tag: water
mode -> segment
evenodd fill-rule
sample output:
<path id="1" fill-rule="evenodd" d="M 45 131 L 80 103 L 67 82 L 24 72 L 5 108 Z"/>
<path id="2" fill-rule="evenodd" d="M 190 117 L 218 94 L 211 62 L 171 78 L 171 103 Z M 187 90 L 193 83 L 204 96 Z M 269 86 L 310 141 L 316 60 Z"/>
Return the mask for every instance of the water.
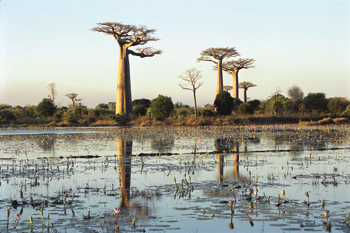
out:
<path id="1" fill-rule="evenodd" d="M 332 232 L 350 232 L 345 217 L 350 210 L 350 157 L 349 148 L 350 129 L 345 126 L 310 127 L 288 126 L 255 126 L 251 127 L 154 127 L 150 128 L 122 127 L 19 130 L 0 132 L 0 160 L 1 172 L 0 201 L 0 229 L 7 229 L 6 209 L 10 209 L 8 232 L 14 231 L 14 215 L 22 211 L 21 218 L 17 227 L 17 231 L 88 232 L 142 231 L 151 232 L 222 232 L 227 231 L 244 232 L 251 231 L 265 232 L 321 231 L 327 221 L 322 212 L 330 209 L 330 216 L 328 220 L 332 222 Z M 289 201 L 277 207 L 278 196 L 283 188 Z M 249 201 L 249 181 L 254 191 L 258 189 L 256 205 L 254 194 Z M 236 200 L 233 206 L 233 216 L 227 202 L 234 199 L 232 188 L 234 188 Z M 122 208 L 117 220 L 113 210 L 116 206 Z M 253 208 L 245 215 L 251 201 Z M 43 218 L 38 210 L 43 207 Z M 33 226 L 29 222 L 30 215 L 33 219 Z M 305 192 L 309 193 L 309 204 Z M 177 192 L 174 177 L 179 188 Z M 326 206 L 321 206 L 321 198 Z"/>

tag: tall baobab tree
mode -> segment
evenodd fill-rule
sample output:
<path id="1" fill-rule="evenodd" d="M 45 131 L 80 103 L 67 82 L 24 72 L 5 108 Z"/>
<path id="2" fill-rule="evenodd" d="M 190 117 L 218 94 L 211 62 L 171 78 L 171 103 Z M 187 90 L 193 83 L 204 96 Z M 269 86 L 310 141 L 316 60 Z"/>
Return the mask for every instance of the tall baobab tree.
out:
<path id="1" fill-rule="evenodd" d="M 239 94 L 238 90 L 239 86 L 238 78 L 238 74 L 241 69 L 246 69 L 255 67 L 253 65 L 253 64 L 255 60 L 253 59 L 239 59 L 235 61 L 234 60 L 225 62 L 223 63 L 222 68 L 225 72 L 232 75 L 233 79 L 233 86 L 232 97 L 238 99 L 239 99 Z"/>
<path id="2" fill-rule="evenodd" d="M 243 103 L 246 103 L 247 101 L 247 95 L 246 93 L 249 88 L 257 86 L 257 85 L 252 83 L 248 81 L 244 81 L 239 84 L 239 88 L 243 89 L 244 90 L 243 93 Z"/>
<path id="3" fill-rule="evenodd" d="M 196 90 L 203 85 L 203 82 L 198 82 L 202 77 L 201 72 L 195 69 L 196 68 L 191 68 L 191 69 L 186 70 L 184 75 L 180 75 L 179 78 L 180 78 L 187 83 L 183 84 L 180 83 L 179 86 L 184 90 L 189 90 L 193 92 L 194 101 L 195 111 L 195 116 L 197 119 L 197 109 L 196 94 Z"/>
<path id="4" fill-rule="evenodd" d="M 225 47 L 227 48 L 210 48 L 202 51 L 199 58 L 198 57 L 197 61 L 208 61 L 213 62 L 216 66 L 218 71 L 216 95 L 221 92 L 223 91 L 223 80 L 222 69 L 223 59 L 232 57 L 239 56 L 239 54 L 235 49 L 234 47 L 228 48 L 230 47 Z"/>
<path id="5" fill-rule="evenodd" d="M 72 103 L 72 107 L 74 110 L 76 106 L 75 103 L 76 101 L 80 101 L 82 100 L 81 98 L 77 98 L 77 95 L 79 94 L 74 93 L 70 93 L 65 95 L 70 99 L 71 99 Z"/>
<path id="6" fill-rule="evenodd" d="M 151 41 L 156 41 L 160 39 L 150 36 L 155 33 L 155 29 L 148 29 L 144 26 L 139 26 L 127 25 L 119 23 L 111 22 L 107 22 L 105 23 L 98 23 L 98 27 L 92 28 L 91 30 L 104 33 L 108 35 L 112 35 L 117 41 L 119 45 L 119 62 L 118 73 L 117 86 L 116 109 L 116 114 L 120 114 L 123 113 L 127 115 L 132 114 L 132 105 L 131 90 L 130 75 L 129 54 L 143 58 L 146 57 L 151 57 L 162 52 L 160 50 L 156 50 L 150 47 L 140 48 L 136 48 L 135 51 L 130 49 L 130 47 L 141 45 L 145 45 L 147 43 Z"/>

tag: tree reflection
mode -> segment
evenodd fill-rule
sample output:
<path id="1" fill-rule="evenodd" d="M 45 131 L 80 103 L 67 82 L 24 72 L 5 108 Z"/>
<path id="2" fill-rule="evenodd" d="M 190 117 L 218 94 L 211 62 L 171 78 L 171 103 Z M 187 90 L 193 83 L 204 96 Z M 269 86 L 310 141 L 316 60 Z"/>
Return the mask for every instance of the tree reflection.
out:
<path id="1" fill-rule="evenodd" d="M 132 144 L 132 140 L 124 140 L 117 137 L 116 140 L 117 153 L 118 163 L 119 185 L 120 185 L 120 205 L 121 207 L 128 206 L 133 206 L 129 199 L 130 199 L 131 174 L 131 166 Z"/>
<path id="2" fill-rule="evenodd" d="M 174 145 L 174 139 L 167 139 L 163 138 L 165 139 L 152 139 L 151 144 L 151 148 L 153 151 L 157 151 L 159 153 L 166 153 L 171 152 L 172 149 Z"/>

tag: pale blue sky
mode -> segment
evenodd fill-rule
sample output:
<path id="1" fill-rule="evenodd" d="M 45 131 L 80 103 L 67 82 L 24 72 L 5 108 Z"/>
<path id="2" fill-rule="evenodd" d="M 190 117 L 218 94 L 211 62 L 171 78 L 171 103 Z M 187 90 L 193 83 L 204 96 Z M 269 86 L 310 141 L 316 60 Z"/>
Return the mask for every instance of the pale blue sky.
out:
<path id="1" fill-rule="evenodd" d="M 212 64 L 208 62 L 197 62 L 200 52 L 210 47 L 234 47 L 241 54 L 241 58 L 255 58 L 256 69 L 240 70 L 239 81 L 250 81 L 258 85 L 248 90 L 249 99 L 267 99 L 278 87 L 282 89 L 282 94 L 287 95 L 287 89 L 294 84 L 299 85 L 305 94 L 312 92 L 324 92 L 327 97 L 340 96 L 350 98 L 350 0 L 298 0 L 288 1 L 272 0 L 182 1 L 149 0 L 145 1 L 130 1 L 110 0 L 106 1 L 76 0 L 0 0 L 0 32 L 1 39 L 0 46 L 1 58 L 0 102 L 12 105 L 36 105 L 49 94 L 47 87 L 49 83 L 56 82 L 58 94 L 57 101 L 66 106 L 71 102 L 65 94 L 75 92 L 83 99 L 82 103 L 90 107 L 115 100 L 118 63 L 118 46 L 113 37 L 89 30 L 99 22 L 121 22 L 126 24 L 143 25 L 157 29 L 155 36 L 161 40 L 147 44 L 163 51 L 163 54 L 152 58 L 131 57 L 130 62 L 131 67 L 132 99 L 143 98 L 153 99 L 159 94 L 170 96 L 174 102 L 180 101 L 193 106 L 192 92 L 182 90 L 178 85 L 181 81 L 178 76 L 191 67 L 201 70 L 203 75 L 203 85 L 197 92 L 198 104 L 202 106 L 207 103 L 213 104 L 216 87 L 217 72 L 212 69 Z M 232 85 L 232 76 L 224 73 L 224 85 Z"/>

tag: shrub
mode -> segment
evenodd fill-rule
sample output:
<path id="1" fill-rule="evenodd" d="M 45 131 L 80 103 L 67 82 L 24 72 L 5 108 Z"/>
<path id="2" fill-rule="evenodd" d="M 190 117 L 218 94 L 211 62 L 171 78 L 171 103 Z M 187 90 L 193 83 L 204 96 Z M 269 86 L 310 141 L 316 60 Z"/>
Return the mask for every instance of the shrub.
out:
<path id="1" fill-rule="evenodd" d="M 309 93 L 302 101 L 306 111 L 313 111 L 319 113 L 324 111 L 327 110 L 327 106 L 328 102 L 326 98 L 324 93 Z"/>
<path id="2" fill-rule="evenodd" d="M 135 105 L 137 106 L 133 106 L 133 115 L 136 116 L 145 116 L 147 112 L 147 108 L 143 105 Z"/>
<path id="3" fill-rule="evenodd" d="M 150 110 L 152 118 L 154 118 L 158 120 L 163 120 L 170 116 L 170 115 L 174 110 L 174 106 L 171 98 L 166 96 L 161 95 L 157 95 L 159 96 L 151 101 Z"/>
<path id="4" fill-rule="evenodd" d="M 140 105 L 145 107 L 146 109 L 150 107 L 151 101 L 148 99 L 143 98 L 141 99 L 136 99 L 132 101 L 132 105 L 133 107 L 136 106 Z"/>
<path id="5" fill-rule="evenodd" d="M 12 111 L 7 109 L 4 109 L 0 111 L 0 120 L 10 121 L 12 120 L 16 120 L 16 116 L 15 115 Z"/>
<path id="6" fill-rule="evenodd" d="M 36 106 L 36 111 L 39 116 L 44 117 L 53 116 L 56 110 L 56 107 L 51 99 L 45 98 L 38 104 L 37 108 Z"/>
<path id="7" fill-rule="evenodd" d="M 216 106 L 216 111 L 221 115 L 230 115 L 233 109 L 233 99 L 229 93 L 225 91 L 223 91 L 216 95 L 216 97 L 214 103 L 215 108 Z"/>
<path id="8" fill-rule="evenodd" d="M 239 106 L 243 103 L 240 99 L 233 98 L 233 111 L 237 111 Z"/>
<path id="9" fill-rule="evenodd" d="M 334 98 L 330 98 L 327 106 L 331 113 L 334 113 L 339 114 L 343 112 L 346 108 L 346 106 L 350 103 L 345 98 L 335 97 Z"/>
<path id="10" fill-rule="evenodd" d="M 243 103 L 241 104 L 240 104 L 238 108 L 238 112 L 242 114 L 254 114 L 254 110 L 253 106 L 249 103 Z"/>

